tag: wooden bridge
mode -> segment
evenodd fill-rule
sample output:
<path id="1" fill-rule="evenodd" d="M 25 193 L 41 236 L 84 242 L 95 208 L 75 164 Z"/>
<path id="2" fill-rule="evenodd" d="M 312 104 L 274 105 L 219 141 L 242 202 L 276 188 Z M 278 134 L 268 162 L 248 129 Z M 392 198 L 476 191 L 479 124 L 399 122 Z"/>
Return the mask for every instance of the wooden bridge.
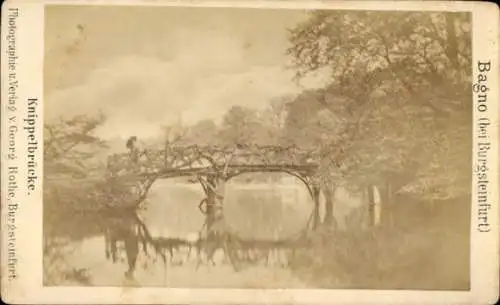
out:
<path id="1" fill-rule="evenodd" d="M 314 203 L 314 210 L 311 218 L 312 226 L 316 227 L 319 217 L 319 205 L 320 185 L 314 181 L 318 166 L 318 152 L 313 150 L 304 150 L 295 146 L 285 147 L 280 146 L 240 145 L 224 147 L 191 145 L 187 146 L 177 146 L 167 143 L 162 147 L 139 149 L 132 144 L 127 143 L 129 153 L 116 154 L 108 157 L 107 174 L 108 179 L 121 181 L 135 189 L 136 197 L 135 201 L 138 205 L 145 199 L 150 188 L 156 180 L 180 177 L 189 177 L 193 181 L 198 181 L 204 190 L 206 197 L 199 205 L 200 210 L 206 215 L 206 228 L 209 233 L 214 228 L 214 224 L 221 218 L 223 204 L 225 183 L 235 177 L 246 173 L 269 172 L 286 173 L 295 177 L 304 183 Z"/>

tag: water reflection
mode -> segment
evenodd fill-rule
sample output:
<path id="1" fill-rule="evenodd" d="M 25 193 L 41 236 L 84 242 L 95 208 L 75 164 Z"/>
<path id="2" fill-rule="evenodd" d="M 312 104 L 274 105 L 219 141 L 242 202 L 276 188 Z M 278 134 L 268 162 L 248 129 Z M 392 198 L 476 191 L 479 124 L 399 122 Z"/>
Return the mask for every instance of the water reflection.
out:
<path id="1" fill-rule="evenodd" d="M 107 211 L 96 213 L 64 213 L 50 221 L 51 232 L 44 234 L 47 240 L 63 239 L 72 251 L 63 255 L 70 272 L 65 278 L 47 282 L 57 285 L 93 285 L 118 286 L 127 285 L 189 287 L 264 287 L 268 288 L 303 287 L 303 283 L 296 279 L 286 267 L 290 248 L 298 245 L 284 242 L 295 236 L 304 228 L 312 210 L 312 206 L 306 190 L 300 183 L 284 184 L 253 184 L 231 183 L 227 185 L 224 211 L 232 238 L 223 237 L 219 244 L 212 244 L 212 253 L 199 235 L 205 219 L 196 207 L 204 195 L 202 189 L 196 184 L 181 183 L 168 181 L 157 181 L 148 197 L 145 209 L 140 211 L 131 210 Z M 240 264 L 235 268 L 234 260 L 246 263 L 245 268 Z M 239 250 L 230 252 L 227 244 Z M 270 282 L 261 282 L 266 277 Z"/>
<path id="2" fill-rule="evenodd" d="M 47 242 L 57 240 L 64 240 L 73 251 L 66 254 L 67 263 L 78 276 L 73 276 L 73 282 L 90 284 L 121 285 L 118 279 L 124 275 L 131 279 L 138 270 L 141 284 L 165 285 L 165 278 L 150 274 L 145 281 L 144 272 L 164 271 L 167 264 L 171 268 L 182 265 L 187 268 L 192 265 L 198 271 L 202 254 L 198 233 L 204 222 L 203 215 L 197 210 L 197 205 L 203 197 L 203 193 L 199 185 L 166 181 L 159 181 L 151 191 L 145 210 L 137 212 L 133 210 L 113 210 L 96 213 L 63 213 L 58 217 L 52 215 L 50 233 L 45 234 Z M 262 185 L 250 187 L 236 184 L 229 184 L 226 191 L 225 216 L 233 233 L 244 238 L 266 238 L 279 239 L 296 232 L 304 226 L 307 213 L 296 211 L 297 207 L 285 204 L 286 198 L 296 195 L 295 186 L 281 189 Z M 225 268 L 223 251 L 219 251 L 213 258 L 221 268 Z M 175 274 L 180 272 L 172 271 L 171 281 L 175 281 Z M 206 279 L 206 285 L 213 284 L 213 280 Z M 305 202 L 301 197 L 294 200 Z M 82 274 L 88 275 L 86 280 L 77 279 L 86 277 Z M 312 208 L 305 203 L 306 210 Z M 45 248 L 55 248 L 54 244 Z"/>

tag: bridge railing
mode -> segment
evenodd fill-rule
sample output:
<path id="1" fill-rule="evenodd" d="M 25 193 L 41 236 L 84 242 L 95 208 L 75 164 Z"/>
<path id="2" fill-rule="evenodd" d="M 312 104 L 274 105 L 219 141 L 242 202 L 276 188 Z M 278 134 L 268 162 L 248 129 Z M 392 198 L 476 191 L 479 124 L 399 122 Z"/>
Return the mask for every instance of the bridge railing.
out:
<path id="1" fill-rule="evenodd" d="M 163 172 L 167 175 L 169 171 L 187 171 L 191 169 L 203 170 L 207 171 L 211 168 L 220 170 L 229 164 L 233 167 L 238 167 L 242 170 L 259 172 L 267 168 L 271 171 L 278 171 L 282 168 L 303 168 L 315 166 L 315 152 L 301 149 L 297 147 L 267 146 L 250 145 L 238 147 L 225 147 L 193 145 L 189 146 L 169 146 L 164 149 L 153 149 L 147 148 L 139 152 L 134 159 L 130 153 L 116 154 L 108 157 L 108 173 L 113 176 L 154 174 Z"/>

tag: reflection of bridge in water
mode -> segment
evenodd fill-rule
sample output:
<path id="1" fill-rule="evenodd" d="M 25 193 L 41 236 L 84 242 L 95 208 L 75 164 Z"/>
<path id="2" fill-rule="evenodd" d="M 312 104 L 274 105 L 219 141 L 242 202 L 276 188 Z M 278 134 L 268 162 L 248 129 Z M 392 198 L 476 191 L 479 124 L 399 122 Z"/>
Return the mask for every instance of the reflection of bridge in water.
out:
<path id="1" fill-rule="evenodd" d="M 221 248 L 236 271 L 241 260 L 251 260 L 260 255 L 250 253 L 250 248 L 268 248 L 263 252 L 281 248 L 290 250 L 301 246 L 300 238 L 285 241 L 259 240 L 245 241 L 229 231 L 223 213 L 226 183 L 241 175 L 251 173 L 284 173 L 297 178 L 304 184 L 314 204 L 313 211 L 306 226 L 305 230 L 317 227 L 319 221 L 320 185 L 315 178 L 318 167 L 318 156 L 316 151 L 303 150 L 296 147 L 264 146 L 253 145 L 230 147 L 198 146 L 175 146 L 167 144 L 163 149 L 147 149 L 141 150 L 135 147 L 132 137 L 127 146 L 130 153 L 118 154 L 109 157 L 107 175 L 109 180 L 131 188 L 135 193 L 134 203 L 137 207 L 146 198 L 152 185 L 159 179 L 185 178 L 192 183 L 199 182 L 205 195 L 199 206 L 200 211 L 204 214 L 205 224 L 198 237 L 191 240 L 163 240 L 164 247 L 172 254 L 172 248 L 169 244 L 179 243 L 177 246 L 196 247 L 199 254 L 202 248 L 208 262 L 212 260 L 213 254 Z M 135 229 L 144 246 L 149 242 L 159 254 L 159 246 L 144 229 Z M 129 271 L 133 271 L 133 266 L 129 263 Z M 137 250 L 133 250 L 131 256 L 134 257 Z"/>
<path id="2" fill-rule="evenodd" d="M 252 179 L 256 179 L 255 175 L 249 175 L 241 179 L 228 181 L 224 191 L 224 218 L 231 230 L 241 236 L 247 236 L 255 238 L 277 238 L 284 237 L 304 228 L 306 221 L 312 210 L 312 205 L 310 197 L 300 181 L 292 177 L 291 181 L 276 181 L 283 177 L 281 174 L 266 175 L 261 178 L 269 177 L 274 178 L 273 184 L 248 182 Z M 184 236 L 190 233 L 199 231 L 205 221 L 205 215 L 199 212 L 197 205 L 205 196 L 204 192 L 199 184 L 172 180 L 162 180 L 156 182 L 150 190 L 145 207 L 140 213 L 151 232 L 152 236 Z"/>

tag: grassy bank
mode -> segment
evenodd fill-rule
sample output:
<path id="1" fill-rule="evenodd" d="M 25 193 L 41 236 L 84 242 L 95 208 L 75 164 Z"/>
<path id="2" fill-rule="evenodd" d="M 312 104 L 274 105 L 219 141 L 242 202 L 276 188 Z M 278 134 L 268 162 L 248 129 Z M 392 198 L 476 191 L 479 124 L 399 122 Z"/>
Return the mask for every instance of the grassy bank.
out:
<path id="1" fill-rule="evenodd" d="M 469 211 L 470 207 L 467 199 L 429 204 L 415 203 L 403 208 L 397 207 L 392 216 L 398 218 L 397 223 L 386 224 L 367 230 L 358 230 L 327 232 L 318 232 L 310 249 L 301 251 L 292 262 L 292 268 L 297 276 L 315 286 L 325 288 L 386 289 L 464 290 L 469 289 Z"/>

